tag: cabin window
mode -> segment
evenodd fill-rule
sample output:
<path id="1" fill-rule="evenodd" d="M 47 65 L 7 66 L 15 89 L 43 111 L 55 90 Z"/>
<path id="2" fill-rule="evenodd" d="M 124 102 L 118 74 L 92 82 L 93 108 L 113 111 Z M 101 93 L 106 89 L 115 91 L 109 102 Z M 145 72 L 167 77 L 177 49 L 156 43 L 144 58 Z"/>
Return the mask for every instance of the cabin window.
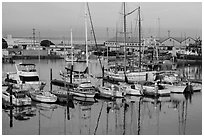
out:
<path id="1" fill-rule="evenodd" d="M 37 76 L 29 76 L 31 77 L 20 76 L 20 80 L 24 82 L 35 81 L 39 81 L 39 77 Z"/>
<path id="2" fill-rule="evenodd" d="M 131 85 L 131 89 L 135 89 L 135 85 Z"/>
<path id="3" fill-rule="evenodd" d="M 18 93 L 13 95 L 17 98 L 25 98 L 26 97 L 25 94 L 21 93 Z"/>

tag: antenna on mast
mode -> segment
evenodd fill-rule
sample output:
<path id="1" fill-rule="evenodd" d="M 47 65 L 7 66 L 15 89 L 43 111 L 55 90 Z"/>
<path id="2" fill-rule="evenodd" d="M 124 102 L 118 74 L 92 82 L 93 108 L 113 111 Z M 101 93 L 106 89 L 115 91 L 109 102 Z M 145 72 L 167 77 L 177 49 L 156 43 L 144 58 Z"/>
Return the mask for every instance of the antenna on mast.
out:
<path id="1" fill-rule="evenodd" d="M 33 28 L 33 45 L 35 48 L 35 28 Z"/>
<path id="2" fill-rule="evenodd" d="M 160 18 L 158 16 L 158 40 L 160 40 Z"/>
<path id="3" fill-rule="evenodd" d="M 87 40 L 88 42 L 87 33 L 87 16 L 86 3 L 85 6 L 85 38 L 86 52 L 86 64 L 88 68 L 88 49 Z"/>
<path id="4" fill-rule="evenodd" d="M 109 38 L 109 30 L 107 26 L 107 41 Z M 108 47 L 108 43 L 107 46 L 107 64 L 108 62 L 108 51 L 109 53 Z"/>
<path id="5" fill-rule="evenodd" d="M 140 6 L 138 7 L 139 21 L 139 71 L 141 71 L 141 24 L 140 11 Z"/>
<path id="6" fill-rule="evenodd" d="M 125 6 L 125 2 L 123 3 L 124 5 L 123 4 L 124 8 L 124 60 L 125 66 L 124 67 L 124 71 L 126 74 L 126 17 Z M 127 15 L 128 15 L 128 14 L 127 13 Z"/>

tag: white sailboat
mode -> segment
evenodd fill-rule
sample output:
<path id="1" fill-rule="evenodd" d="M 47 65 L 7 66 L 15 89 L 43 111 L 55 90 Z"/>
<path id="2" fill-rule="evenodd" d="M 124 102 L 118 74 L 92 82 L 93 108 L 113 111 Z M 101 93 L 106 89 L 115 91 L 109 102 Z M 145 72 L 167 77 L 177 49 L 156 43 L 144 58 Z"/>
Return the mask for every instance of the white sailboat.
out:
<path id="1" fill-rule="evenodd" d="M 140 16 L 140 7 L 136 8 L 136 9 L 129 13 L 126 13 L 125 10 L 125 2 L 124 5 L 124 14 L 123 12 L 124 18 L 124 69 L 116 70 L 116 68 L 112 68 L 108 69 L 105 70 L 105 74 L 108 78 L 120 81 L 125 81 L 125 74 L 129 82 L 147 81 L 154 81 L 154 80 L 156 76 L 156 71 L 141 71 L 141 52 L 140 52 L 139 69 L 138 71 L 131 72 L 130 70 L 126 70 L 126 16 L 127 16 L 131 14 L 135 11 L 138 10 L 139 14 L 139 43 L 140 51 L 141 51 L 141 29 L 140 31 L 141 26 L 140 21 L 141 23 Z"/>
<path id="2" fill-rule="evenodd" d="M 38 102 L 49 103 L 53 103 L 57 101 L 57 96 L 56 96 L 48 91 L 34 91 L 36 92 L 31 92 L 30 95 L 31 99 Z"/>
<path id="3" fill-rule="evenodd" d="M 88 63 L 88 59 L 87 62 L 86 69 L 81 71 L 70 70 L 72 69 L 69 69 L 71 68 L 65 67 L 66 71 L 60 71 L 60 75 L 63 81 L 70 82 L 71 82 L 70 79 L 70 71 L 72 71 L 72 83 L 74 83 L 79 84 L 83 82 L 87 82 L 88 81 L 87 77 L 88 73 L 87 75 Z M 73 61 L 74 62 L 73 47 L 72 33 L 72 29 L 71 31 L 71 48 L 72 46 L 71 53 L 71 65 L 74 66 L 74 65 Z M 87 48 L 89 47 L 86 46 L 87 52 L 88 50 Z M 88 56 L 88 52 L 86 55 Z"/>
<path id="4" fill-rule="evenodd" d="M 92 98 L 95 97 L 96 92 L 95 88 L 91 82 L 90 81 L 89 72 L 86 72 L 89 74 L 85 77 L 83 77 L 85 78 L 83 79 L 87 81 L 78 83 L 80 85 L 76 88 L 70 89 L 70 94 L 77 96 L 88 98 Z M 87 32 L 87 11 L 86 9 L 88 9 L 88 2 L 87 4 L 87 8 L 85 3 L 85 38 L 86 52 L 86 65 L 88 69 L 88 63 L 89 63 L 88 56 L 88 46 L 87 41 L 88 43 Z M 88 71 L 90 70 L 86 70 Z M 73 62 L 72 63 L 73 65 Z"/>
<path id="5" fill-rule="evenodd" d="M 112 84 L 112 85 L 108 87 L 109 86 L 100 86 L 98 87 L 99 93 L 99 98 L 102 98 L 100 97 L 105 98 L 111 98 L 109 99 L 118 98 L 123 98 L 125 93 L 123 89 L 119 86 L 115 85 Z"/>
<path id="6" fill-rule="evenodd" d="M 124 90 L 125 94 L 126 95 L 130 95 L 139 96 L 143 95 L 143 86 L 140 84 L 135 83 L 131 84 L 123 83 L 120 82 L 120 87 Z"/>

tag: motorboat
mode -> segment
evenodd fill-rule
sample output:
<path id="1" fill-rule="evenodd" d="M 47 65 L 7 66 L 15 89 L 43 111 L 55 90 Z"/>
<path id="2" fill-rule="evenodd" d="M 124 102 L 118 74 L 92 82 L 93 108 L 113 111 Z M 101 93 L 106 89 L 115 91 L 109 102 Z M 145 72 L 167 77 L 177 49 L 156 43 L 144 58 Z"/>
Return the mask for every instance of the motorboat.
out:
<path id="1" fill-rule="evenodd" d="M 14 93 L 12 89 L 8 89 L 11 87 L 8 87 L 5 91 L 5 86 L 2 91 L 2 99 L 3 103 L 7 105 L 11 105 L 12 104 L 14 106 L 18 106 L 16 107 L 20 106 L 24 106 L 31 105 L 31 98 L 27 96 L 24 92 L 24 91 L 19 90 L 15 90 L 15 91 Z M 10 93 L 9 93 L 10 91 L 8 90 L 12 90 L 12 94 L 10 99 Z M 12 97 L 12 102 L 10 102 L 10 100 Z"/>
<path id="2" fill-rule="evenodd" d="M 38 72 L 37 72 L 35 64 L 21 63 L 17 64 L 15 64 L 16 72 L 8 72 L 6 78 L 5 77 L 5 82 L 12 84 L 13 84 L 21 89 L 31 89 L 29 88 L 35 89 L 39 89 L 39 88 L 43 89 L 45 85 L 45 82 L 40 81 L 39 78 Z"/>
<path id="3" fill-rule="evenodd" d="M 77 88 L 69 89 L 69 93 L 72 95 L 77 96 L 89 98 L 94 98 L 96 93 L 96 89 L 95 88 L 91 83 L 92 82 L 83 82 L 82 84 L 81 82 Z"/>
<path id="4" fill-rule="evenodd" d="M 49 103 L 55 103 L 57 100 L 57 96 L 56 96 L 53 94 L 47 91 L 42 91 L 38 90 L 40 91 L 35 91 L 30 93 L 30 95 L 31 99 L 38 102 Z"/>

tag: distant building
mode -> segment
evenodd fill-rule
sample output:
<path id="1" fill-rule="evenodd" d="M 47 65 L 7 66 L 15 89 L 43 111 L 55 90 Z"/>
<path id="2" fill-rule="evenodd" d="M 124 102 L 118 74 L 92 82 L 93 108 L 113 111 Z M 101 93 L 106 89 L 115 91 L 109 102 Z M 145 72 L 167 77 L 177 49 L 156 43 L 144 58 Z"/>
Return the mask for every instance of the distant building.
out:
<path id="1" fill-rule="evenodd" d="M 124 52 L 124 37 L 114 37 L 106 41 L 105 40 L 105 45 L 106 49 L 108 46 L 108 50 L 111 51 L 119 51 Z M 134 37 L 127 37 L 126 40 L 126 52 L 130 52 L 139 51 L 139 39 Z M 143 48 L 144 50 L 146 47 L 144 44 L 144 40 L 145 39 L 141 40 L 141 45 Z"/>
<path id="2" fill-rule="evenodd" d="M 187 46 L 191 45 L 189 44 L 193 44 L 197 41 L 196 40 L 190 37 L 188 37 L 182 41 L 182 45 Z"/>
<path id="3" fill-rule="evenodd" d="M 12 48 L 17 47 L 23 49 L 35 49 L 33 50 L 41 48 L 40 45 L 39 41 L 35 40 L 34 42 L 32 38 L 31 39 L 27 38 L 12 38 L 12 35 L 8 35 L 6 36 L 8 37 L 4 38 L 8 45 L 8 48 Z"/>
<path id="4" fill-rule="evenodd" d="M 189 37 L 186 38 L 186 39 L 179 37 L 170 37 L 166 38 L 162 38 L 159 40 L 160 46 L 159 45 L 160 49 L 165 50 L 172 50 L 172 49 L 174 46 L 176 50 L 184 50 L 186 49 L 186 45 L 187 46 L 190 44 L 194 44 L 195 42 L 195 40 L 193 38 Z"/>

